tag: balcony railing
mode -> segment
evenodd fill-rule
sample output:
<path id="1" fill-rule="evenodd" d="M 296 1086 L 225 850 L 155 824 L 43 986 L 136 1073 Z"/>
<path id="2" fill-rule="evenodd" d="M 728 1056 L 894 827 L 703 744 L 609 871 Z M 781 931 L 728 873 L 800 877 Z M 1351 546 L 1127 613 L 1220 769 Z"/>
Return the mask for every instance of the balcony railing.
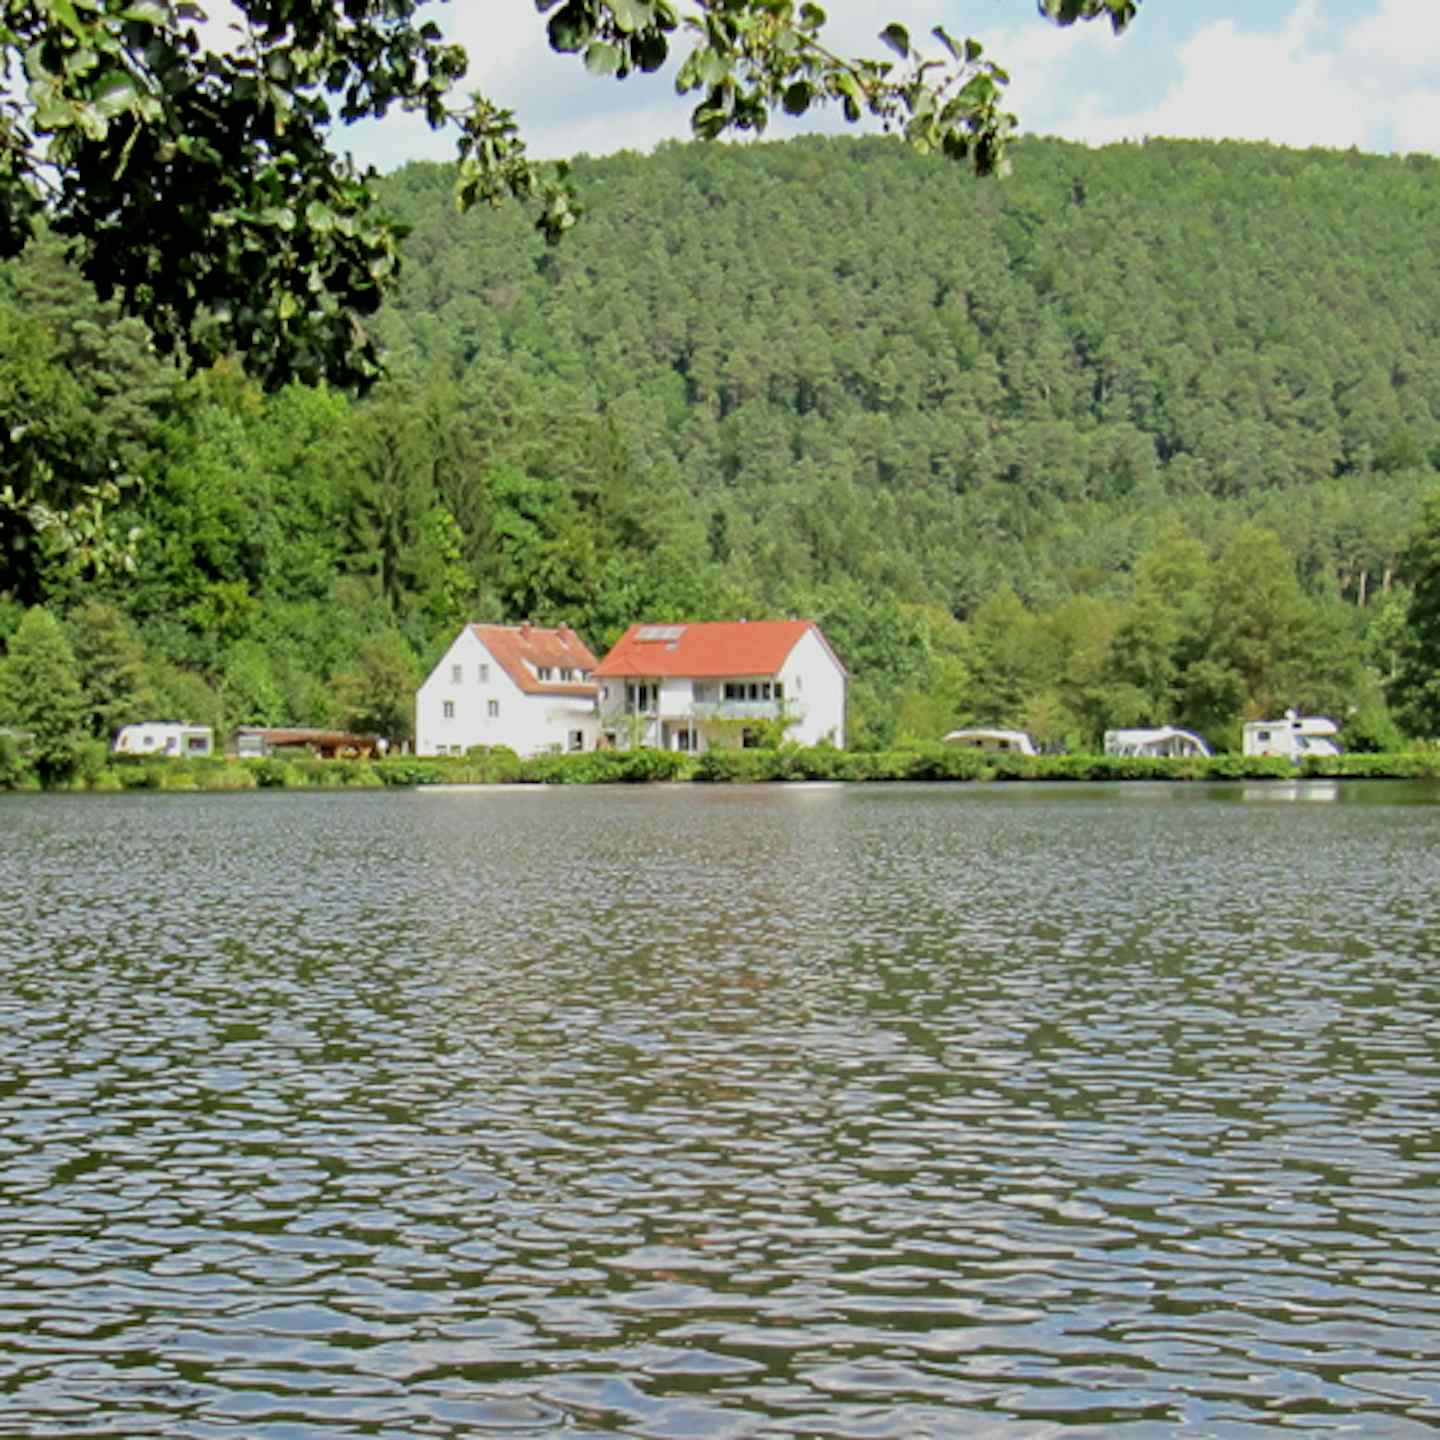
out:
<path id="1" fill-rule="evenodd" d="M 690 708 L 690 712 L 695 718 L 705 719 L 762 720 L 779 718 L 783 701 L 771 700 L 726 700 L 715 702 L 694 702 Z"/>

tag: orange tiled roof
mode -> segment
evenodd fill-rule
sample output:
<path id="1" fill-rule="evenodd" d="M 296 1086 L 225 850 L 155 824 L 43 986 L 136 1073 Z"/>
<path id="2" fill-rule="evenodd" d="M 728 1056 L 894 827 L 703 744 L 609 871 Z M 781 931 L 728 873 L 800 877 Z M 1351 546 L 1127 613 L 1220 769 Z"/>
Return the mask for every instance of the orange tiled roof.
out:
<path id="1" fill-rule="evenodd" d="M 769 676 L 777 674 L 795 646 L 807 632 L 813 629 L 828 651 L 829 647 L 814 621 L 802 620 L 723 622 L 663 622 L 632 625 L 595 669 L 598 677 L 690 677 Z"/>
<path id="2" fill-rule="evenodd" d="M 557 672 L 564 667 L 593 672 L 599 663 L 593 653 L 568 625 L 553 629 L 529 625 L 510 626 L 477 624 L 470 627 L 492 656 L 522 692 L 593 698 L 596 692 L 595 684 L 588 682 L 540 681 L 531 667 L 549 666 Z"/>

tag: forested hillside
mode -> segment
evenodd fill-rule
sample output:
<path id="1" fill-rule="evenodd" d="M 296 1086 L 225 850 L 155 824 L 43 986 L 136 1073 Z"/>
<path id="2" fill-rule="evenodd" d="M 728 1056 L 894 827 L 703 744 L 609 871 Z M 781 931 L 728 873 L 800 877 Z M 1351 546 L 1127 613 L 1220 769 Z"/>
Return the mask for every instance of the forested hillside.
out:
<path id="1" fill-rule="evenodd" d="M 1406 553 L 1440 461 L 1440 276 L 1430 250 L 1440 216 L 1440 162 L 1232 144 L 1153 142 L 1094 151 L 1047 140 L 1019 144 L 1010 181 L 978 181 L 879 140 L 817 139 L 747 147 L 685 146 L 576 164 L 586 218 L 558 248 L 546 248 L 518 209 L 457 216 L 447 167 L 415 164 L 389 179 L 386 200 L 411 227 L 400 299 L 377 319 L 392 377 L 362 401 L 301 387 L 263 397 L 237 364 L 185 381 L 80 288 L 50 251 L 11 267 L 0 304 L 0 442 L 18 493 L 103 499 L 111 530 L 66 549 L 31 506 L 0 512 L 0 627 L 15 648 L 28 606 L 63 620 L 94 729 L 158 711 L 216 723 L 345 721 L 404 732 L 407 690 L 465 618 L 572 623 L 600 651 L 632 620 L 802 614 L 820 619 L 855 676 L 852 732 L 861 744 L 932 737 L 965 720 L 1025 724 L 1047 741 L 1087 744 L 1108 724 L 1177 721 L 1231 741 L 1243 716 L 1297 704 L 1343 717 L 1352 744 L 1394 741 L 1384 688 L 1406 651 Z"/>

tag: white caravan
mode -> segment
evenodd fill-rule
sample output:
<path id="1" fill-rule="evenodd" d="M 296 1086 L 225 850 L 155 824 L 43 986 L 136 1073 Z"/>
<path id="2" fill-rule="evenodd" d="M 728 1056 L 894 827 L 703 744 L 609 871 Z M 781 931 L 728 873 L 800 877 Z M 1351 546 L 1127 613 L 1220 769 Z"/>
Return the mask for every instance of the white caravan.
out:
<path id="1" fill-rule="evenodd" d="M 213 753 L 213 732 L 211 727 L 173 722 L 141 722 L 126 725 L 119 730 L 112 747 L 112 753 L 118 755 L 166 756 L 172 758 L 191 758 L 208 756 Z"/>
<path id="2" fill-rule="evenodd" d="M 1264 720 L 1246 723 L 1243 728 L 1243 755 L 1248 756 L 1271 756 L 1287 758 L 1297 762 L 1307 756 L 1338 756 L 1342 751 L 1334 738 L 1338 733 L 1338 726 L 1329 718 L 1301 716 L 1291 709 L 1282 720 Z"/>
<path id="3" fill-rule="evenodd" d="M 1163 727 L 1108 730 L 1104 736 L 1104 754 L 1111 756 L 1162 758 L 1206 757 L 1211 754 L 1210 746 L 1199 736 L 1188 731 L 1168 726 Z"/>
<path id="4" fill-rule="evenodd" d="M 1034 757 L 1037 753 L 1033 739 L 1027 732 L 995 729 L 968 728 L 952 731 L 944 736 L 944 743 L 988 752 L 1015 753 Z"/>

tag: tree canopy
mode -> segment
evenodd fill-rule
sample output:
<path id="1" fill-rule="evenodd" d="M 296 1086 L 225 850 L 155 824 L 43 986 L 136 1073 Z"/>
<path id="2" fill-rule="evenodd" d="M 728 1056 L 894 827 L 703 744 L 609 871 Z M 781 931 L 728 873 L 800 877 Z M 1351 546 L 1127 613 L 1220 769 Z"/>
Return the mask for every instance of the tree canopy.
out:
<path id="1" fill-rule="evenodd" d="M 220 44 L 193 0 L 13 0 L 0 23 L 7 84 L 0 111 L 0 256 L 18 255 L 44 221 L 67 242 L 99 294 L 146 323 L 162 353 L 179 352 L 195 368 L 239 351 L 250 374 L 270 389 L 295 379 L 365 388 L 381 371 L 370 321 L 398 270 L 400 230 L 377 203 L 373 172 L 360 173 L 335 147 L 335 125 L 404 109 L 456 134 L 461 206 L 513 197 L 534 203 L 539 228 L 553 240 L 573 224 L 575 208 L 564 169 L 530 161 L 513 112 L 482 95 L 459 96 L 468 56 L 445 36 L 426 0 L 231 0 L 236 22 Z M 853 121 L 868 113 L 916 147 L 968 162 L 982 174 L 1000 165 L 1014 120 L 1001 106 L 1007 75 L 973 40 L 957 40 L 936 27 L 932 52 L 922 52 L 898 23 L 880 32 L 889 57 L 845 59 L 825 45 L 825 12 L 805 0 L 538 0 L 552 48 L 577 55 L 598 76 L 657 71 L 677 46 L 688 45 L 676 86 L 698 97 L 691 123 L 701 138 L 764 129 L 769 114 L 835 104 Z M 1141 0 L 1040 0 L 1040 12 L 1061 25 L 1106 16 L 1118 31 L 1131 21 Z"/>
<path id="2" fill-rule="evenodd" d="M 1347 746 L 1384 740 L 1384 684 L 1406 726 L 1429 735 L 1440 713 L 1403 682 L 1434 668 L 1432 514 L 1408 543 L 1440 471 L 1440 278 L 1426 247 L 1440 216 L 1440 163 L 1430 159 L 1165 140 L 1097 149 L 1025 138 L 1005 186 L 968 181 L 884 139 L 841 136 L 732 147 L 689 143 L 575 163 L 589 206 L 584 244 L 548 247 L 519 210 L 455 216 L 452 166 L 418 162 L 381 181 L 382 200 L 410 227 L 405 275 L 375 322 L 392 375 L 368 397 L 295 384 L 267 394 L 234 363 L 191 377 L 143 352 L 135 323 L 96 301 L 45 242 L 0 269 L 0 435 L 14 476 L 28 436 L 55 477 L 119 487 L 111 511 L 135 564 L 105 568 L 0 503 L 0 641 L 37 605 L 63 620 L 85 702 L 77 725 L 99 735 L 135 712 L 232 725 L 253 717 L 403 730 L 405 678 L 433 663 L 465 619 L 571 624 L 600 652 L 632 621 L 800 614 L 818 619 L 850 670 L 854 741 L 935 738 L 967 720 L 1026 726 L 1051 743 L 1096 744 L 1107 725 L 1177 722 L 1237 745 L 1240 720 L 1294 706 L 1343 719 Z"/>

